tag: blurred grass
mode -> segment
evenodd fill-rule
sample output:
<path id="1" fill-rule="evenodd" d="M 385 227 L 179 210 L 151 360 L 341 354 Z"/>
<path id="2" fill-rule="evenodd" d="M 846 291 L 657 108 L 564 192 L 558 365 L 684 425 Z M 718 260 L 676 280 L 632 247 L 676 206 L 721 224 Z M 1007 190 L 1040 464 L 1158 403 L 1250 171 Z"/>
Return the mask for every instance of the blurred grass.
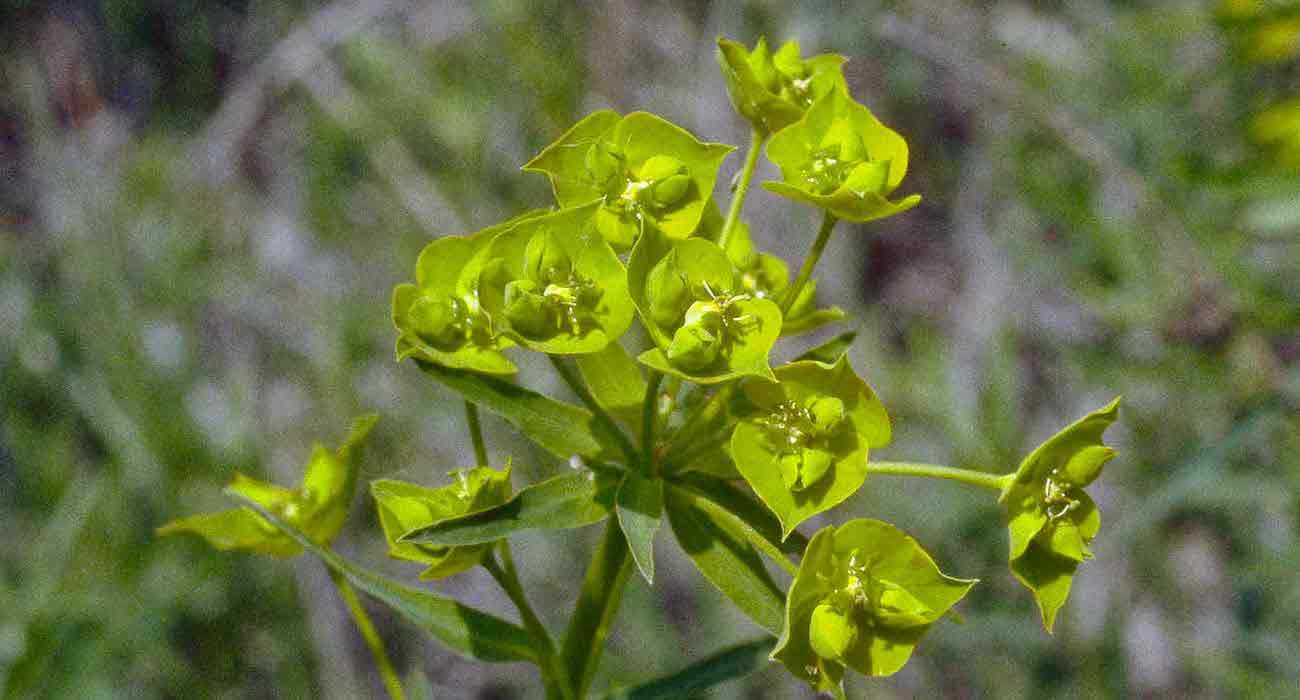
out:
<path id="1" fill-rule="evenodd" d="M 456 403 L 392 360 L 387 297 L 429 237 L 477 228 L 549 199 L 545 183 L 516 168 L 590 108 L 654 109 L 712 141 L 743 142 L 711 56 L 713 35 L 799 37 L 807 49 L 845 52 L 854 93 L 907 136 L 915 154 L 906 187 L 926 196 L 921 209 L 869 230 L 848 230 L 834 242 L 820 290 L 862 320 L 853 359 L 890 407 L 898 436 L 886 454 L 1003 470 L 1059 425 L 1122 392 L 1126 410 L 1115 437 L 1122 454 L 1098 486 L 1104 529 L 1055 638 L 1040 632 L 1031 601 L 1005 572 L 1004 537 L 995 504 L 958 486 L 877 479 L 831 516 L 891 518 L 933 550 L 946 572 L 985 579 L 962 609 L 968 624 L 937 627 L 908 668 L 890 681 L 850 680 L 853 697 L 1280 697 L 1300 679 L 1300 547 L 1296 546 L 1300 458 L 1300 177 L 1281 156 L 1248 138 L 1259 95 L 1296 94 L 1295 62 L 1253 63 L 1249 33 L 1198 3 L 1103 4 L 801 3 L 366 3 L 3 2 L 0 9 L 0 439 L 0 697 L 379 697 L 378 679 L 314 562 L 282 564 L 210 552 L 199 542 L 154 539 L 152 529 L 172 516 L 222 505 L 218 487 L 235 471 L 291 482 L 315 437 L 334 435 L 361 409 L 384 414 L 365 472 L 433 483 L 469 458 Z M 631 584 L 602 676 L 618 685 L 669 671 L 755 633 L 663 538 L 657 587 Z M 400 667 L 425 671 L 438 698 L 537 696 L 526 669 L 483 668 L 454 659 L 377 610 Z M 562 624 L 594 532 L 571 538 L 526 536 L 515 549 L 546 622 Z M 756 193 L 747 212 L 759 241 L 788 256 L 801 255 L 813 226 L 812 214 Z M 361 497 L 341 546 L 349 555 L 405 575 L 415 572 L 383 559 L 374 515 Z M 488 419 L 493 456 L 514 455 L 521 477 L 534 481 L 560 468 Z M 717 690 L 716 697 L 792 697 L 803 693 L 774 668 Z M 506 609 L 486 578 L 473 572 L 439 585 L 474 604 Z M 525 378 L 546 391 L 561 390 L 537 365 L 525 363 Z M 331 33 L 303 31 L 340 15 Z"/>

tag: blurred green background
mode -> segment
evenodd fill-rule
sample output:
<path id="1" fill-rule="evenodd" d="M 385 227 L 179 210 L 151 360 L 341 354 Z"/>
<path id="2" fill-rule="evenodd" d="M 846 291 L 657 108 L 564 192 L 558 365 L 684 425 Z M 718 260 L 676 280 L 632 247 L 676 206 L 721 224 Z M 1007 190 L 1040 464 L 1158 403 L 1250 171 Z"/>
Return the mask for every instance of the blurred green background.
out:
<path id="1" fill-rule="evenodd" d="M 155 539 L 152 529 L 174 516 L 224 506 L 219 487 L 236 471 L 293 484 L 315 438 L 337 443 L 356 412 L 383 414 L 363 476 L 395 476 L 432 485 L 470 461 L 457 401 L 393 358 L 387 296 L 431 237 L 473 230 L 550 200 L 546 181 L 516 169 L 581 115 L 599 107 L 654 110 L 707 140 L 743 144 L 748 131 L 731 110 L 713 56 L 713 37 L 800 39 L 806 52 L 843 52 L 853 93 L 909 140 L 914 158 L 902 191 L 924 195 L 920 208 L 880 224 L 842 228 L 822 266 L 821 298 L 845 306 L 861 334 L 851 356 L 895 417 L 896 441 L 882 456 L 1004 469 L 1062 424 L 1122 393 L 1125 413 L 1110 437 L 1122 452 L 1095 489 L 1105 524 L 1053 638 L 1042 632 L 1032 600 L 1005 570 L 1005 536 L 995 502 L 960 485 L 878 478 L 816 525 L 866 515 L 894 520 L 928 547 L 948 573 L 984 579 L 961 608 L 968 623 L 939 625 L 892 680 L 849 679 L 850 697 L 1289 697 L 1300 678 L 1300 108 L 1300 2 L 1222 2 L 649 2 L 289 0 L 0 0 L 0 696 L 7 698 L 381 698 L 379 679 L 318 563 L 215 553 L 195 539 Z M 707 586 L 665 535 L 655 589 L 633 577 L 597 688 L 649 678 L 759 632 Z M 401 671 L 426 674 L 437 698 L 539 698 L 530 669 L 463 662 L 372 605 Z M 597 532 L 521 538 L 515 546 L 526 582 L 547 623 L 562 624 Z M 756 190 L 745 212 L 759 243 L 796 261 L 813 236 L 816 214 Z M 361 496 L 338 546 L 351 558 L 412 579 L 416 569 L 386 560 L 369 498 Z M 515 457 L 517 487 L 563 468 L 487 418 L 492 455 Z M 716 689 L 716 698 L 806 698 L 779 667 Z M 509 611 L 488 577 L 475 570 L 436 586 L 476 605 Z M 525 363 L 524 382 L 563 395 L 543 366 Z M 741 162 L 736 154 L 724 166 L 720 192 Z"/>

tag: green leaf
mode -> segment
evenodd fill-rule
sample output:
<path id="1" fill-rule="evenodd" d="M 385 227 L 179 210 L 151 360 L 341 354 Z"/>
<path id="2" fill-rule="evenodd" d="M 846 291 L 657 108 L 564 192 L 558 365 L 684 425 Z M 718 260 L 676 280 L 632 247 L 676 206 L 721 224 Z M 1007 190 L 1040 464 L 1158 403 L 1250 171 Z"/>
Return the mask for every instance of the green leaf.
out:
<path id="1" fill-rule="evenodd" d="M 861 223 L 901 213 L 919 203 L 920 195 L 912 195 L 897 201 L 887 199 L 904 178 L 908 163 L 908 147 L 901 136 L 878 121 L 868 108 L 852 100 L 843 89 L 834 89 L 816 101 L 801 119 L 773 136 L 767 144 L 767 156 L 782 170 L 783 182 L 764 182 L 765 188 L 779 195 L 807 203 L 829 212 L 838 218 Z"/>
<path id="2" fill-rule="evenodd" d="M 620 120 L 620 114 L 611 110 L 599 110 L 586 116 L 520 169 L 526 172 L 533 172 L 547 175 L 552 185 L 556 199 L 560 206 L 565 208 L 585 204 L 603 196 L 604 191 L 600 184 L 594 181 L 586 166 L 588 148 L 598 141 L 604 140 L 607 135 Z"/>
<path id="3" fill-rule="evenodd" d="M 891 432 L 888 416 L 872 389 L 854 373 L 843 354 L 835 365 L 806 361 L 790 363 L 776 370 L 778 384 L 755 383 L 744 386 L 746 396 L 752 401 L 757 410 L 736 426 L 730 442 L 733 460 L 743 477 L 782 523 L 783 531 L 788 534 L 801 522 L 842 502 L 856 491 L 866 479 L 869 448 L 888 444 Z M 825 397 L 841 402 L 844 418 L 831 432 L 819 436 L 810 422 L 809 406 Z M 829 468 L 810 475 L 809 481 L 791 484 L 790 461 L 828 453 L 831 460 Z"/>
<path id="4" fill-rule="evenodd" d="M 499 378 L 480 375 L 423 362 L 416 363 L 423 372 L 469 401 L 500 416 L 548 452 L 564 460 L 574 455 L 594 458 L 602 452 L 602 433 L 590 412 L 580 407 L 553 399 Z M 610 438 L 603 444 L 616 445 Z"/>
<path id="5" fill-rule="evenodd" d="M 302 527 L 319 541 L 330 542 L 340 530 L 346 519 L 352 502 L 359 469 L 358 459 L 361 447 L 378 420 L 378 415 L 370 414 L 354 419 L 348 435 L 338 449 L 332 452 L 319 444 L 314 446 L 313 455 L 305 471 L 302 487 L 303 499 L 310 504 L 311 515 L 302 521 Z"/>
<path id="6" fill-rule="evenodd" d="M 1048 633 L 1052 632 L 1057 615 L 1067 599 L 1072 585 L 1072 579 L 1078 567 L 1078 562 L 1067 557 L 1052 553 L 1046 546 L 1035 541 L 1031 543 L 1023 554 L 1010 562 L 1011 570 L 1016 579 L 1032 592 L 1039 608 L 1043 624 Z"/>
<path id="7" fill-rule="evenodd" d="M 585 696 L 605 647 L 605 642 L 620 604 L 632 563 L 625 537 L 616 523 L 610 522 L 587 569 L 578 600 L 563 640 L 560 655 L 575 686 L 575 696 L 580 698 Z"/>
<path id="8" fill-rule="evenodd" d="M 869 519 L 854 519 L 838 527 L 830 526 L 817 533 L 809 544 L 787 597 L 783 630 L 771 657 L 784 663 L 791 673 L 820 690 L 831 690 L 840 684 L 845 666 L 869 676 L 891 676 L 906 663 L 923 634 L 969 591 L 976 581 L 945 576 L 916 541 L 888 523 Z"/>
<path id="9" fill-rule="evenodd" d="M 759 501 L 747 491 L 724 479 L 696 473 L 674 476 L 674 485 L 693 492 L 697 495 L 712 501 L 744 522 L 745 527 L 784 553 L 801 555 L 808 545 L 809 539 L 796 529 L 784 537 L 779 520 Z"/>
<path id="10" fill-rule="evenodd" d="M 607 696 L 607 700 L 674 700 L 680 698 L 693 697 L 722 683 L 749 675 L 766 667 L 769 662 L 768 656 L 774 642 L 770 637 L 726 649 L 668 676 L 615 691 Z"/>
<path id="11" fill-rule="evenodd" d="M 249 506 L 274 527 L 321 560 L 326 566 L 344 576 L 355 587 L 387 605 L 408 621 L 429 633 L 450 649 L 464 656 L 486 662 L 538 661 L 532 638 L 522 628 L 491 615 L 428 591 L 409 587 L 349 562 L 314 542 L 301 531 L 253 501 L 247 501 Z"/>
<path id="12" fill-rule="evenodd" d="M 762 506 L 721 480 L 697 478 L 687 482 L 676 482 L 671 486 L 681 491 L 684 498 L 692 501 L 707 500 L 716 508 L 710 509 L 744 535 L 754 548 L 774 561 L 792 574 L 794 567 L 786 553 L 800 554 L 807 541 L 801 534 L 782 542 L 779 524 Z"/>
<path id="13" fill-rule="evenodd" d="M 787 318 L 783 323 L 780 337 L 788 337 L 810 332 L 823 326 L 843 320 L 846 316 L 844 310 L 837 306 L 833 306 L 822 309 L 813 309 L 796 317 Z M 814 283 L 810 282 L 805 289 L 812 287 Z"/>
<path id="14" fill-rule="evenodd" d="M 575 356 L 575 362 L 584 382 L 588 387 L 599 405 L 623 421 L 636 432 L 640 429 L 642 404 L 647 386 L 642 370 L 635 360 L 619 342 L 612 342 L 599 352 Z"/>
<path id="15" fill-rule="evenodd" d="M 434 489 L 395 480 L 383 479 L 371 482 L 371 490 L 384 534 L 389 546 L 389 557 L 425 564 L 426 568 L 421 574 L 421 579 L 439 579 L 477 566 L 488 551 L 488 546 L 430 546 L 401 541 L 401 537 L 408 532 L 501 504 L 510 498 L 510 466 L 499 472 L 485 466 L 451 473 L 455 480 L 452 484 Z"/>
<path id="16" fill-rule="evenodd" d="M 280 536 L 277 530 L 249 509 L 231 509 L 212 513 L 198 514 L 172 521 L 157 529 L 156 534 L 162 536 L 184 533 L 196 534 L 205 539 L 213 547 L 221 551 L 246 550 L 259 554 L 283 558 L 290 558 L 301 554 L 301 548 L 290 539 Z"/>
<path id="17" fill-rule="evenodd" d="M 527 219 L 495 237 L 485 253 L 486 261 L 478 283 L 479 298 L 485 310 L 498 322 L 509 336 L 527 348 L 551 354 L 581 354 L 598 352 L 619 338 L 630 325 L 636 312 L 628 295 L 626 270 L 612 249 L 595 229 L 592 218 L 596 204 Z M 533 289 L 534 306 L 519 312 L 509 302 L 512 285 L 522 284 Z M 544 242 L 552 247 L 547 259 L 562 266 L 543 269 L 529 263 L 534 249 Z"/>
<path id="18" fill-rule="evenodd" d="M 654 584 L 654 539 L 661 523 L 663 507 L 663 480 L 646 478 L 634 470 L 628 470 L 617 493 L 617 513 L 620 526 L 627 540 L 629 549 L 639 570 L 648 583 Z"/>
<path id="19" fill-rule="evenodd" d="M 405 533 L 399 540 L 404 542 L 443 546 L 480 544 L 494 541 L 523 530 L 542 529 L 550 530 L 578 528 L 601 521 L 608 516 L 613 506 L 620 473 L 612 470 L 601 469 L 561 475 L 522 489 L 512 498 L 503 504 L 458 517 L 446 519 Z"/>
<path id="20" fill-rule="evenodd" d="M 744 532 L 726 512 L 708 500 L 695 497 L 686 491 L 670 487 L 665 494 L 666 509 L 674 534 L 684 550 L 702 574 L 743 612 L 761 627 L 773 633 L 780 631 L 783 597 Z"/>
<path id="21" fill-rule="evenodd" d="M 348 436 L 338 450 L 332 451 L 319 444 L 315 444 L 299 489 L 290 489 L 236 473 L 226 491 L 281 514 L 292 524 L 303 529 L 315 540 L 327 543 L 337 535 L 347 516 L 357 479 L 359 450 L 379 417 L 369 413 L 355 419 Z M 236 509 L 210 514 L 196 515 L 170 522 L 157 530 L 159 536 L 183 533 L 199 534 L 216 548 L 222 550 L 242 549 L 281 558 L 295 557 L 302 552 L 295 543 L 247 509 Z"/>
<path id="22" fill-rule="evenodd" d="M 1090 413 L 1060 431 L 1033 450 L 1021 463 L 1013 479 L 1000 495 L 1009 531 L 1009 562 L 1014 576 L 1034 594 L 1045 628 L 1051 633 L 1058 612 L 1067 599 L 1073 576 L 1080 562 L 1091 558 L 1089 547 L 1100 526 L 1100 514 L 1095 504 L 1082 488 L 1098 478 L 1102 466 L 1117 454 L 1101 442 L 1103 434 L 1117 418 L 1120 399 L 1116 398 L 1108 405 Z"/>
<path id="23" fill-rule="evenodd" d="M 760 37 L 752 52 L 737 42 L 718 37 L 718 61 L 727 84 L 729 97 L 738 112 L 764 133 L 773 133 L 798 120 L 815 99 L 844 84 L 841 67 L 845 57 L 832 54 L 824 54 L 800 60 L 798 42 L 788 42 L 775 56 L 770 53 L 764 38 Z"/>
<path id="24" fill-rule="evenodd" d="M 845 355 L 857 336 L 857 331 L 849 331 L 836 336 L 817 346 L 810 349 L 797 357 L 795 361 L 813 361 L 831 365 L 837 364 L 841 357 Z"/>

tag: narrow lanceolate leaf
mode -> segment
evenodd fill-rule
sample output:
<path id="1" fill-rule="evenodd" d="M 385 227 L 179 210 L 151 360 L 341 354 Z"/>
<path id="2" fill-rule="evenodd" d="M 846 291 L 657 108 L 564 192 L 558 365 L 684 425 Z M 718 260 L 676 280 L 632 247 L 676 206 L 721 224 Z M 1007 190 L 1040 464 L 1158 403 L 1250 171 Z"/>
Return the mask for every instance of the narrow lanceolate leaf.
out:
<path id="1" fill-rule="evenodd" d="M 576 455 L 594 457 L 602 451 L 600 433 L 591 413 L 583 408 L 547 397 L 502 379 L 443 367 L 429 363 L 418 362 L 420 369 L 437 381 L 471 402 L 500 416 L 513 425 L 545 450 L 563 459 Z"/>
<path id="2" fill-rule="evenodd" d="M 702 574 L 743 612 L 761 627 L 775 634 L 781 630 L 785 597 L 771 578 L 756 550 L 748 542 L 745 534 L 722 509 L 706 499 L 692 498 L 690 493 L 671 487 L 665 494 L 665 504 L 670 523 L 677 540 Z"/>
<path id="3" fill-rule="evenodd" d="M 647 582 L 652 584 L 654 579 L 654 538 L 661 524 L 663 505 L 663 480 L 646 478 L 636 471 L 628 471 L 617 494 L 617 513 L 619 522 L 637 567 Z"/>
<path id="4" fill-rule="evenodd" d="M 522 530 L 545 529 L 549 530 L 577 528 L 596 523 L 608 516 L 613 506 L 620 475 L 616 471 L 592 470 L 558 476 L 523 489 L 504 504 L 459 517 L 441 521 L 405 534 L 400 541 L 439 546 L 458 546 L 491 542 Z"/>
<path id="5" fill-rule="evenodd" d="M 802 554 L 808 545 L 809 539 L 802 533 L 797 530 L 790 533 L 783 542 L 780 524 L 774 515 L 764 506 L 746 492 L 726 481 L 701 475 L 684 475 L 676 481 L 682 487 L 712 501 L 724 509 L 732 512 L 763 538 L 774 544 L 782 551 L 787 553 Z"/>
<path id="6" fill-rule="evenodd" d="M 305 549 L 318 557 L 331 569 L 343 575 L 355 587 L 385 604 L 413 624 L 428 632 L 452 650 L 465 656 L 487 662 L 537 661 L 537 654 L 532 640 L 525 630 L 504 620 L 428 591 L 409 587 L 379 574 L 350 563 L 331 551 L 319 546 L 299 530 L 268 510 L 244 498 L 246 504 L 273 526 L 296 541 Z"/>
<path id="7" fill-rule="evenodd" d="M 693 501 L 704 500 L 709 502 L 709 509 L 717 514 L 719 518 L 733 525 L 758 551 L 767 556 L 792 574 L 796 566 L 789 559 L 788 554 L 801 554 L 807 541 L 802 534 L 795 531 L 790 538 L 782 542 L 779 522 L 762 506 L 747 495 L 736 490 L 729 484 L 715 480 L 705 488 L 700 488 L 701 479 L 692 484 L 679 483 L 674 485 L 683 496 Z"/>
<path id="8" fill-rule="evenodd" d="M 840 357 L 846 353 L 857 335 L 857 331 L 849 331 L 836 336 L 798 356 L 795 361 L 814 361 L 832 365 L 837 363 Z"/>
<path id="9" fill-rule="evenodd" d="M 607 696 L 607 700 L 672 700 L 685 697 L 691 697 L 708 690 L 719 684 L 746 676 L 763 668 L 770 662 L 768 656 L 774 644 L 774 639 L 767 638 L 735 646 L 720 652 L 671 675 L 631 687 L 618 690 Z"/>
<path id="10" fill-rule="evenodd" d="M 634 430 L 639 430 L 642 404 L 646 389 L 646 382 L 639 364 L 619 342 L 612 342 L 599 352 L 575 356 L 575 363 L 584 381 L 599 404 L 612 414 L 626 422 Z"/>

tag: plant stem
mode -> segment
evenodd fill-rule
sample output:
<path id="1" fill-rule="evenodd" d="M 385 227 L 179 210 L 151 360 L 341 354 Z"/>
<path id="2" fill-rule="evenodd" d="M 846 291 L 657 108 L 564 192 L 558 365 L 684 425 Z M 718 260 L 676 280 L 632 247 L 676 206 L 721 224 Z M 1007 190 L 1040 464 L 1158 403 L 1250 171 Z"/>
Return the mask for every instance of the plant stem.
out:
<path id="1" fill-rule="evenodd" d="M 508 541 L 503 539 L 498 546 L 501 556 L 501 565 L 491 552 L 485 555 L 482 565 L 493 577 L 511 600 L 520 614 L 521 620 L 540 649 L 541 669 L 548 688 L 548 694 L 557 694 L 561 697 L 568 699 L 573 697 L 573 689 L 566 669 L 557 653 L 552 639 L 527 599 L 514 564 Z"/>
<path id="2" fill-rule="evenodd" d="M 585 575 L 580 595 L 563 642 L 561 653 L 573 684 L 576 697 L 584 697 L 598 666 L 613 619 L 622 599 L 624 589 L 632 568 L 632 561 L 626 540 L 615 518 L 611 518 Z"/>
<path id="3" fill-rule="evenodd" d="M 624 454 L 630 466 L 636 464 L 639 458 L 638 452 L 626 435 L 618 426 L 613 419 L 597 401 L 573 369 L 557 356 L 547 354 L 548 358 L 566 384 L 580 399 L 592 413 L 595 419 L 609 436 L 617 443 L 619 448 Z"/>
<path id="4" fill-rule="evenodd" d="M 468 400 L 464 402 L 467 425 L 473 445 L 476 462 L 476 466 L 489 466 L 488 459 L 477 406 Z"/>
<path id="5" fill-rule="evenodd" d="M 868 473 L 902 476 L 912 476 L 950 480 L 1000 491 L 1014 478 L 1014 473 L 1001 475 L 972 470 L 923 463 L 903 462 L 886 462 L 868 461 Z"/>
<path id="6" fill-rule="evenodd" d="M 721 387 L 701 406 L 692 414 L 674 436 L 666 457 L 665 461 L 676 461 L 684 451 L 688 449 L 699 435 L 700 431 L 709 427 L 720 411 L 726 406 L 735 390 L 738 383 L 733 381 Z"/>
<path id="7" fill-rule="evenodd" d="M 731 235 L 738 221 L 755 170 L 762 145 L 766 138 L 766 133 L 755 126 L 751 131 L 751 138 L 745 161 L 739 174 L 739 178 L 736 189 L 732 197 L 727 215 L 719 236 L 718 245 L 726 250 Z"/>
<path id="8" fill-rule="evenodd" d="M 655 456 L 655 432 L 658 421 L 658 399 L 660 386 L 664 376 L 661 372 L 651 370 L 642 407 L 642 455 L 643 463 L 648 473 L 653 476 L 657 474 L 658 468 Z"/>
<path id="9" fill-rule="evenodd" d="M 781 301 L 781 310 L 783 315 L 787 313 L 810 278 L 829 240 L 834 227 L 838 220 L 835 216 L 828 211 L 824 215 L 820 230 L 793 283 L 787 290 Z"/>
<path id="10" fill-rule="evenodd" d="M 376 629 L 351 585 L 335 570 L 329 569 L 330 577 L 349 611 L 356 627 L 372 653 L 375 664 L 383 679 L 392 700 L 405 700 L 406 696 L 397 674 L 386 652 Z"/>

